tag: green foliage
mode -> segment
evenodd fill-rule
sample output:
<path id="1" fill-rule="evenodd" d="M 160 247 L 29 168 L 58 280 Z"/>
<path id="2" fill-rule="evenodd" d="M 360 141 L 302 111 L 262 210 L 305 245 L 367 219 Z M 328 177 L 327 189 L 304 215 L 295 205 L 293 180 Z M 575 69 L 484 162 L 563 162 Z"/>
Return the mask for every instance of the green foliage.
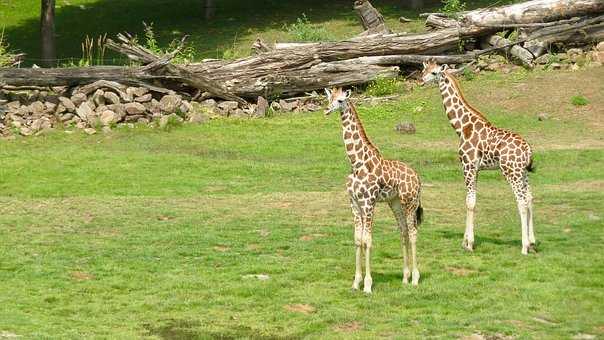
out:
<path id="1" fill-rule="evenodd" d="M 332 40 L 331 34 L 323 27 L 311 24 L 307 17 L 303 12 L 302 17 L 298 18 L 295 23 L 289 25 L 285 25 L 284 28 L 289 34 L 294 41 L 307 42 L 316 42 L 323 41 Z"/>
<path id="2" fill-rule="evenodd" d="M 443 6 L 441 9 L 441 12 L 452 18 L 458 18 L 461 12 L 465 11 L 466 7 L 466 3 L 464 1 L 460 0 L 442 0 Z"/>
<path id="3" fill-rule="evenodd" d="M 469 81 L 474 79 L 476 76 L 476 75 L 469 67 L 465 67 L 462 72 L 462 77 L 463 75 L 464 79 Z"/>
<path id="4" fill-rule="evenodd" d="M 169 43 L 167 48 L 161 48 L 156 36 L 153 26 L 153 23 L 148 24 L 143 21 L 144 29 L 144 46 L 155 54 L 161 55 L 169 53 L 173 51 L 180 46 L 180 39 L 174 39 Z M 176 55 L 172 60 L 174 63 L 181 64 L 185 64 L 190 63 L 194 60 L 196 56 L 195 51 L 193 47 L 186 43 L 183 47 Z"/>
<path id="5" fill-rule="evenodd" d="M 571 103 L 576 106 L 584 106 L 588 104 L 589 104 L 589 100 L 585 97 L 581 95 L 576 95 L 572 97 L 571 98 Z"/>
<path id="6" fill-rule="evenodd" d="M 398 78 L 378 78 L 367 85 L 365 93 L 370 96 L 384 96 L 403 92 L 404 86 L 403 80 Z"/>

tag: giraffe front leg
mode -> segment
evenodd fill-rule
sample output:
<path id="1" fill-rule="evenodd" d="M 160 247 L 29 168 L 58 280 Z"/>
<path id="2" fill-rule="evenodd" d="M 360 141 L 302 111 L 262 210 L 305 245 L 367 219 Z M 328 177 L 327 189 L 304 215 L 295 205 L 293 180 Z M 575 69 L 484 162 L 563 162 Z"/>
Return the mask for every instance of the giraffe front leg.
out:
<path id="1" fill-rule="evenodd" d="M 534 250 L 532 251 L 537 252 L 536 244 L 536 240 L 534 232 L 533 217 L 534 219 L 533 212 L 533 199 L 531 191 L 527 181 L 527 200 L 528 210 L 527 208 L 528 215 L 527 219 L 528 227 L 528 233 L 529 245 L 530 249 L 528 250 Z"/>
<path id="2" fill-rule="evenodd" d="M 473 167 L 468 169 L 464 169 L 465 174 L 465 181 L 467 189 L 466 202 L 467 213 L 466 220 L 466 227 L 462 244 L 463 248 L 469 251 L 473 251 L 474 245 L 474 215 L 476 203 L 476 181 L 477 171 Z"/>
<path id="3" fill-rule="evenodd" d="M 365 274 L 363 291 L 368 294 L 372 293 L 372 281 L 370 261 L 371 257 L 372 239 L 372 226 L 373 222 L 372 215 L 372 211 L 365 216 L 364 221 L 364 225 L 362 239 L 365 251 Z"/>
<path id="4" fill-rule="evenodd" d="M 360 284 L 362 280 L 362 266 L 361 262 L 362 250 L 362 233 L 363 225 L 360 213 L 358 206 L 355 202 L 351 200 L 351 206 L 354 218 L 355 230 L 354 234 L 355 252 L 355 274 L 352 286 L 352 290 L 357 290 L 360 288 Z"/>
<path id="5" fill-rule="evenodd" d="M 412 272 L 412 285 L 417 286 L 419 282 L 420 276 L 417 263 L 417 256 L 416 245 L 418 229 L 417 228 L 417 222 L 414 211 L 412 212 L 407 212 L 408 239 L 410 245 Z"/>

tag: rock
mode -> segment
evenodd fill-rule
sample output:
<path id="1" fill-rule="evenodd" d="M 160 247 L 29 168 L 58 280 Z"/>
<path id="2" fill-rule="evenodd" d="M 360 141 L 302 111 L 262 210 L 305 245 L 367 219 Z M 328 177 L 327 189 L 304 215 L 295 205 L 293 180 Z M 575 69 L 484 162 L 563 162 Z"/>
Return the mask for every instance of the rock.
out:
<path id="1" fill-rule="evenodd" d="M 50 121 L 47 117 L 42 117 L 42 118 L 34 120 L 31 125 L 30 127 L 33 133 L 41 130 L 47 130 L 52 128 L 52 125 Z"/>
<path id="2" fill-rule="evenodd" d="M 192 107 L 191 103 L 187 101 L 183 100 L 181 106 L 180 104 L 179 111 L 182 113 L 187 113 L 191 111 Z"/>
<path id="3" fill-rule="evenodd" d="M 239 108 L 238 108 L 233 111 L 232 110 L 230 116 L 240 118 L 247 117 L 247 116 L 243 110 Z"/>
<path id="4" fill-rule="evenodd" d="M 22 127 L 19 129 L 19 133 L 24 136 L 30 136 L 34 133 L 30 128 L 26 127 Z"/>
<path id="5" fill-rule="evenodd" d="M 110 92 L 108 91 L 104 93 L 105 103 L 109 105 L 114 104 L 120 104 L 120 97 L 116 94 L 114 92 Z"/>
<path id="6" fill-rule="evenodd" d="M 281 108 L 282 111 L 291 111 L 291 107 L 290 107 L 289 103 L 284 100 L 279 100 L 279 104 Z"/>
<path id="7" fill-rule="evenodd" d="M 555 70 L 560 69 L 562 68 L 562 64 L 560 63 L 552 63 L 551 65 L 550 63 L 550 68 Z"/>
<path id="8" fill-rule="evenodd" d="M 148 124 L 150 122 L 149 119 L 143 117 L 138 119 L 137 120 L 136 122 L 140 124 Z"/>
<path id="9" fill-rule="evenodd" d="M 169 122 L 170 116 L 165 115 L 167 116 L 162 116 L 159 121 L 159 127 L 163 129 L 166 128 Z"/>
<path id="10" fill-rule="evenodd" d="M 59 115 L 65 112 L 67 112 L 66 108 L 62 105 L 64 104 L 58 104 L 56 109 L 55 112 L 56 115 Z"/>
<path id="11" fill-rule="evenodd" d="M 72 95 L 70 101 L 75 105 L 73 106 L 77 107 L 82 103 L 86 101 L 87 101 L 87 96 L 81 93 L 77 93 L 77 94 Z M 60 101 L 60 96 L 59 99 Z"/>
<path id="12" fill-rule="evenodd" d="M 217 107 L 217 104 L 215 100 L 210 98 L 205 100 L 201 103 L 202 106 L 207 107 L 213 109 Z"/>
<path id="13" fill-rule="evenodd" d="M 279 102 L 275 101 L 273 101 L 270 106 L 273 111 L 281 111 L 282 108 Z"/>
<path id="14" fill-rule="evenodd" d="M 114 112 L 110 110 L 106 110 L 101 113 L 100 117 L 100 121 L 103 126 L 108 126 L 112 124 L 117 123 L 120 117 Z"/>
<path id="15" fill-rule="evenodd" d="M 106 105 L 102 105 L 98 106 L 95 110 L 96 113 L 100 116 L 101 113 L 108 109 Z"/>
<path id="16" fill-rule="evenodd" d="M 306 104 L 306 109 L 310 112 L 314 112 L 319 111 L 321 110 L 321 106 L 312 102 Z"/>
<path id="17" fill-rule="evenodd" d="M 128 87 L 126 90 L 126 92 L 129 96 L 134 97 L 140 97 L 146 95 L 149 91 L 150 90 L 144 87 Z"/>
<path id="18" fill-rule="evenodd" d="M 17 110 L 21 105 L 19 101 L 11 101 L 6 104 L 6 108 L 10 111 Z"/>
<path id="19" fill-rule="evenodd" d="M 47 100 L 44 104 L 45 108 L 44 113 L 49 114 L 51 114 L 55 112 L 58 105 L 58 104 L 48 101 Z"/>
<path id="20" fill-rule="evenodd" d="M 222 101 L 224 102 L 220 102 L 217 106 L 220 110 L 228 113 L 237 109 L 239 105 L 237 102 L 233 101 Z"/>
<path id="21" fill-rule="evenodd" d="M 597 63 L 604 63 L 604 51 L 594 51 L 593 53 L 592 51 L 591 58 L 592 60 Z M 601 42 L 598 46 L 603 43 Z"/>
<path id="22" fill-rule="evenodd" d="M 76 110 L 76 106 L 79 106 L 83 101 L 77 104 L 72 100 L 66 97 L 64 97 L 62 96 L 58 98 L 59 101 L 68 112 L 73 112 Z"/>
<path id="23" fill-rule="evenodd" d="M 82 121 L 81 121 L 77 123 L 76 126 L 79 129 L 85 129 L 86 127 L 86 123 Z"/>
<path id="24" fill-rule="evenodd" d="M 65 114 L 61 116 L 60 115 L 60 120 L 63 122 L 65 122 L 72 119 L 73 117 L 74 119 L 74 114 L 70 113 L 67 113 Z"/>
<path id="25" fill-rule="evenodd" d="M 135 100 L 136 102 L 140 102 L 142 103 L 151 101 L 152 97 L 152 94 L 150 93 L 148 93 L 142 96 L 136 97 Z"/>
<path id="26" fill-rule="evenodd" d="M 538 121 L 544 121 L 548 119 L 549 119 L 549 114 L 545 112 L 540 112 L 542 113 L 539 113 L 537 117 Z"/>
<path id="27" fill-rule="evenodd" d="M 258 96 L 258 100 L 256 106 L 256 111 L 254 112 L 254 116 L 259 117 L 266 117 L 266 113 L 268 110 L 269 106 L 268 101 L 261 96 Z"/>
<path id="28" fill-rule="evenodd" d="M 85 128 L 84 131 L 86 134 L 91 135 L 96 133 L 97 132 L 96 129 L 92 128 Z"/>
<path id="29" fill-rule="evenodd" d="M 126 112 L 125 107 L 123 104 L 109 104 L 111 105 L 107 105 L 107 110 L 110 110 L 114 112 L 118 115 L 119 115 L 120 119 L 126 116 Z"/>
<path id="30" fill-rule="evenodd" d="M 189 115 L 188 120 L 189 123 L 200 124 L 205 123 L 209 121 L 209 116 L 200 112 L 196 112 Z"/>
<path id="31" fill-rule="evenodd" d="M 404 122 L 396 125 L 395 130 L 403 134 L 414 134 L 416 131 L 415 125 L 412 123 L 408 122 Z"/>
<path id="32" fill-rule="evenodd" d="M 176 95 L 167 95 L 163 97 L 162 97 L 159 103 L 161 111 L 168 113 L 175 113 L 180 106 L 182 102 L 182 100 L 180 96 Z"/>
<path id="33" fill-rule="evenodd" d="M 134 102 L 132 103 L 128 103 L 124 105 L 124 108 L 128 115 L 138 115 L 142 114 L 146 112 L 146 109 L 144 105 L 140 103 Z"/>
<path id="34" fill-rule="evenodd" d="M 35 115 L 42 115 L 46 109 L 46 106 L 40 101 L 35 101 L 29 105 L 29 111 L 33 113 Z"/>
<path id="35" fill-rule="evenodd" d="M 99 89 L 97 90 L 96 90 L 92 97 L 93 102 L 98 106 L 105 105 L 105 99 L 104 95 L 105 93 L 103 90 Z"/>
<path id="36" fill-rule="evenodd" d="M 76 112 L 77 116 L 81 118 L 82 120 L 87 121 L 89 116 L 92 116 L 94 113 L 94 109 L 90 107 L 90 106 L 89 102 L 84 102 L 80 104 L 80 105 L 76 110 Z"/>
<path id="37" fill-rule="evenodd" d="M 30 108 L 31 107 L 23 105 L 19 107 L 17 111 L 17 115 L 22 116 L 27 116 L 31 113 Z"/>
<path id="38" fill-rule="evenodd" d="M 155 100 L 157 99 L 153 99 L 148 103 L 147 103 L 149 106 L 148 110 L 155 116 L 157 115 L 157 116 L 161 115 L 161 109 L 159 101 Z"/>
<path id="39" fill-rule="evenodd" d="M 412 22 L 412 20 L 407 18 L 403 16 L 399 17 L 399 22 L 403 23 Z"/>
<path id="40" fill-rule="evenodd" d="M 580 66 L 577 64 L 572 64 L 569 69 L 572 71 L 576 71 L 580 70 Z"/>
<path id="41" fill-rule="evenodd" d="M 583 50 L 582 50 L 579 48 L 570 48 L 572 49 L 568 49 L 567 52 L 566 52 L 569 57 L 570 61 L 574 63 L 575 62 L 577 62 L 578 58 L 580 58 L 583 54 Z"/>
<path id="42" fill-rule="evenodd" d="M 127 122 L 137 122 L 140 118 L 144 118 L 144 115 L 127 115 L 124 117 L 124 121 Z"/>

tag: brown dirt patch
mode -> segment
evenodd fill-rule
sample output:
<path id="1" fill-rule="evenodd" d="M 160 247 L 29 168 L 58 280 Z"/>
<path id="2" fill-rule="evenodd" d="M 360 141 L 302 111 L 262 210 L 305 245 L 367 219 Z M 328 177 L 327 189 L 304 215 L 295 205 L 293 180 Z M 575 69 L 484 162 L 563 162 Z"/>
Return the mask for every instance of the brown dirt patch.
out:
<path id="1" fill-rule="evenodd" d="M 70 273 L 70 274 L 72 278 L 73 279 L 77 281 L 85 281 L 94 279 L 94 275 L 92 274 L 80 271 L 74 271 Z"/>
<path id="2" fill-rule="evenodd" d="M 230 250 L 231 248 L 225 245 L 216 245 L 218 246 L 214 246 L 213 249 L 218 252 L 226 252 Z"/>
<path id="3" fill-rule="evenodd" d="M 324 237 L 328 235 L 317 233 L 313 234 L 310 234 L 301 236 L 300 239 L 302 241 L 308 241 L 315 240 L 313 239 Z"/>
<path id="4" fill-rule="evenodd" d="M 472 269 L 461 267 L 448 267 L 447 266 L 446 271 L 451 273 L 457 276 L 465 277 L 479 272 L 477 271 Z"/>
<path id="5" fill-rule="evenodd" d="M 355 321 L 350 321 L 352 322 L 348 322 L 334 326 L 334 330 L 339 332 L 350 333 L 355 332 L 361 329 L 361 325 L 359 322 Z"/>
<path id="6" fill-rule="evenodd" d="M 291 312 L 295 312 L 299 313 L 306 314 L 306 315 L 314 313 L 316 310 L 316 308 L 308 304 L 291 304 L 289 305 L 285 305 L 284 308 L 289 311 Z"/>

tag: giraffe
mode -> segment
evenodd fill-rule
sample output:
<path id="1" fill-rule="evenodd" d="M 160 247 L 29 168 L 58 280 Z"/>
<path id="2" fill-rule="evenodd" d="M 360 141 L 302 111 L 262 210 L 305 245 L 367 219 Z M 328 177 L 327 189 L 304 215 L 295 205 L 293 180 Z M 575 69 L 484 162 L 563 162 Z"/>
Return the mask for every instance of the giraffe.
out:
<path id="1" fill-rule="evenodd" d="M 423 210 L 421 206 L 420 195 L 421 185 L 419 177 L 414 170 L 401 162 L 382 158 L 380 152 L 372 143 L 367 136 L 354 106 L 349 99 L 351 94 L 350 90 L 344 91 L 340 88 L 325 89 L 329 103 L 329 107 L 325 112 L 326 117 L 335 110 L 340 112 L 343 137 L 346 153 L 351 165 L 351 173 L 347 178 L 347 191 L 350 197 L 350 203 L 355 224 L 354 237 L 356 256 L 356 267 L 352 288 L 358 291 L 362 278 L 362 252 L 365 252 L 365 276 L 363 282 L 363 291 L 371 294 L 372 282 L 370 263 L 370 255 L 372 247 L 372 238 L 373 216 L 375 204 L 379 201 L 384 201 L 388 203 L 396 219 L 400 233 L 401 248 L 403 255 L 403 283 L 408 285 L 410 275 L 413 286 L 418 285 L 420 275 L 417 267 L 416 246 L 418 227 L 421 222 Z M 412 273 L 409 269 L 409 259 L 411 260 Z"/>
<path id="2" fill-rule="evenodd" d="M 470 251 L 474 248 L 474 211 L 476 203 L 476 185 L 479 170 L 493 170 L 499 168 L 511 187 L 515 196 L 521 221 L 522 243 L 522 254 L 527 255 L 529 250 L 536 251 L 536 244 L 533 226 L 533 217 L 532 196 L 528 180 L 528 172 L 533 172 L 531 147 L 522 137 L 513 132 L 495 127 L 482 113 L 470 105 L 464 97 L 453 70 L 449 69 L 447 65 L 438 65 L 432 61 L 423 64 L 422 81 L 426 84 L 437 80 L 442 97 L 445 111 L 452 126 L 460 139 L 458 153 L 462 164 L 465 183 L 467 189 L 466 202 L 467 211 L 466 226 L 462 247 Z"/>

